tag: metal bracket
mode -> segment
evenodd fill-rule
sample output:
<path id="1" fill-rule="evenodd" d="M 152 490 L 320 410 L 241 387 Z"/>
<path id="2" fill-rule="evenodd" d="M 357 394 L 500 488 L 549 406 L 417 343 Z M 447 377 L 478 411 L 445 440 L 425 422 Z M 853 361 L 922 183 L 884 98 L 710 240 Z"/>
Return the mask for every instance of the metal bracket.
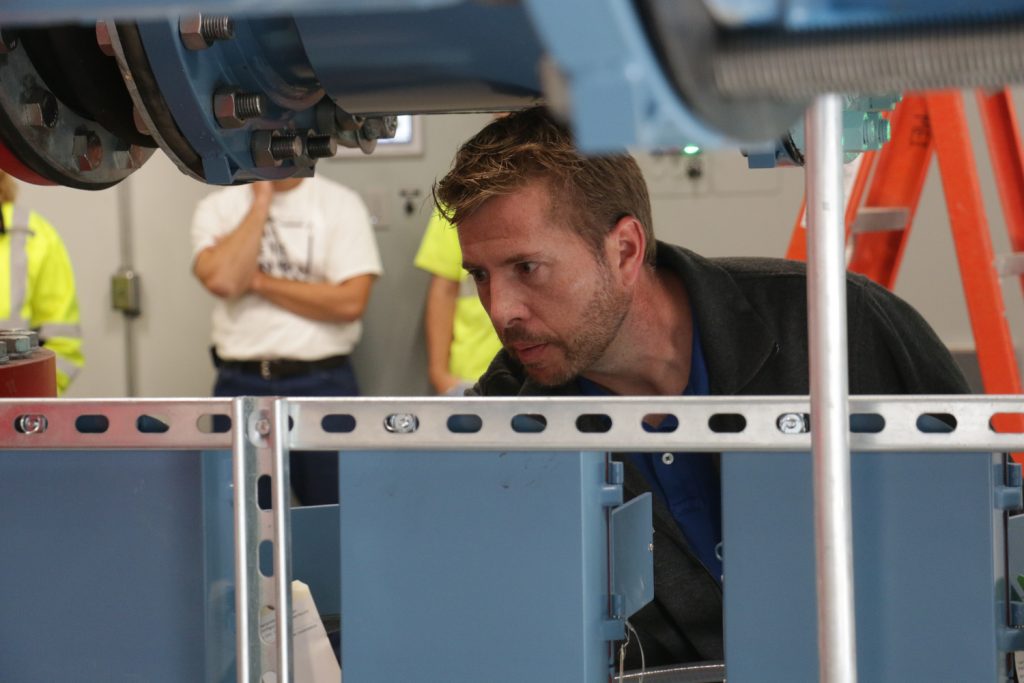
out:
<path id="1" fill-rule="evenodd" d="M 234 442 L 233 447 L 233 477 L 235 538 L 237 679 L 239 683 L 263 681 L 266 674 L 273 672 L 278 683 L 293 682 L 290 523 L 287 404 L 285 399 L 240 397 L 233 401 Z M 271 510 L 261 509 L 258 496 L 259 482 L 262 477 L 270 477 Z M 264 575 L 260 563 L 260 547 L 266 543 L 271 543 L 273 561 L 272 576 Z M 274 614 L 274 631 L 261 628 L 262 616 Z"/>
<path id="2" fill-rule="evenodd" d="M 1024 629 L 1003 627 L 998 630 L 999 650 L 1005 652 L 1015 652 L 1024 651 Z"/>
<path id="3" fill-rule="evenodd" d="M 998 472 L 994 495 L 994 504 L 997 509 L 1013 512 L 1024 508 L 1024 491 L 1021 480 L 1021 464 L 1011 462 L 1006 464 L 1005 483 L 998 483 L 1002 473 Z M 1002 465 L 998 468 L 1002 470 Z"/>
<path id="4" fill-rule="evenodd" d="M 652 497 L 650 493 L 645 493 L 614 509 L 610 514 L 611 594 L 612 617 L 625 620 L 654 598 Z"/>

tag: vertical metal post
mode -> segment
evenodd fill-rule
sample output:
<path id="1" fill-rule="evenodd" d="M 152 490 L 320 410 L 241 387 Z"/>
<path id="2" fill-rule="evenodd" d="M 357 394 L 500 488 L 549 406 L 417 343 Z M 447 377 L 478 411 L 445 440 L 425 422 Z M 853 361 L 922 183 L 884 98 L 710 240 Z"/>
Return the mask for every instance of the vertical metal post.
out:
<path id="1" fill-rule="evenodd" d="M 232 405 L 233 458 L 232 473 L 234 500 L 236 647 L 237 682 L 259 681 L 261 666 L 259 628 L 259 595 L 260 577 L 258 569 L 259 523 L 259 512 L 256 495 L 259 472 L 258 454 L 245 426 L 253 409 L 252 400 L 237 397 Z"/>
<path id="2" fill-rule="evenodd" d="M 806 180 L 808 239 L 808 298 L 811 410 L 818 615 L 819 679 L 822 683 L 854 683 L 857 679 L 853 571 L 849 435 L 848 380 L 842 132 L 842 98 L 837 95 L 818 96 L 808 111 L 805 124 L 807 137 Z"/>
<path id="3" fill-rule="evenodd" d="M 286 447 L 288 432 L 288 421 L 287 400 L 278 398 L 272 405 L 273 423 L 269 437 L 272 474 L 273 537 L 275 613 L 277 669 L 277 683 L 293 683 L 292 632 L 292 617 L 290 519 L 290 484 L 289 453 Z"/>
<path id="4" fill-rule="evenodd" d="M 234 400 L 232 415 L 234 439 L 233 456 L 236 605 L 236 630 L 237 682 L 242 683 L 264 683 L 266 674 L 273 672 L 277 683 L 293 683 L 289 467 L 287 443 L 288 433 L 287 401 L 283 399 L 240 397 Z M 264 510 L 259 507 L 258 482 L 263 475 L 271 478 L 271 510 Z M 272 543 L 273 576 L 264 575 L 260 563 L 260 545 Z M 268 630 L 261 624 L 272 611 L 276 637 L 271 648 Z"/>

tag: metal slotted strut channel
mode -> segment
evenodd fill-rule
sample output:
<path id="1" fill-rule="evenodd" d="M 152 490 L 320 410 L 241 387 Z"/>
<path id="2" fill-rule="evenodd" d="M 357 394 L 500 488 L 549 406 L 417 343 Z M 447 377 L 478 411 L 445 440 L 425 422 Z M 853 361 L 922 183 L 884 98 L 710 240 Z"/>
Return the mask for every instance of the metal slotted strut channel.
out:
<path id="1" fill-rule="evenodd" d="M 232 412 L 232 401 L 228 399 L 176 399 L 172 400 L 100 399 L 75 400 L 55 399 L 26 400 L 22 399 L 1 399 L 0 404 L 0 449 L 66 449 L 70 450 L 119 449 L 226 449 L 232 446 L 232 434 L 228 431 L 213 431 L 214 416 L 229 417 Z"/>
<path id="2" fill-rule="evenodd" d="M 810 450 L 809 432 L 786 433 L 780 429 L 779 420 L 790 415 L 806 421 L 811 406 L 807 396 L 770 397 L 594 398 L 300 398 L 282 399 L 294 426 L 290 429 L 287 446 L 294 449 L 475 450 L 479 449 L 649 451 L 671 449 L 681 452 L 786 451 Z M 213 433 L 196 426 L 210 415 L 232 415 L 231 399 L 144 399 L 136 400 L 0 399 L 0 449 L 134 450 L 199 449 L 231 449 L 234 432 Z M 973 396 L 850 396 L 850 414 L 879 416 L 885 425 L 878 431 L 850 433 L 851 452 L 901 451 L 1008 451 L 1024 449 L 1024 433 L 997 433 L 989 424 L 995 415 L 1024 415 L 1024 396 L 977 395 Z M 672 414 L 680 421 L 676 432 L 645 432 L 641 421 L 646 415 Z M 947 434 L 920 430 L 917 420 L 926 415 L 947 415 L 955 419 L 955 428 Z M 110 423 L 104 433 L 80 433 L 75 425 L 79 416 L 104 416 Z M 606 432 L 582 432 L 576 422 L 583 415 L 605 415 L 611 422 Z M 539 432 L 516 432 L 511 420 L 518 415 L 542 416 L 545 426 Z M 391 414 L 416 417 L 415 432 L 389 432 L 384 423 Z M 449 417 L 471 415 L 480 418 L 480 430 L 470 433 L 449 429 Z M 739 431 L 714 431 L 714 415 L 741 416 L 743 425 Z M 323 419 L 336 415 L 351 416 L 352 429 L 341 432 L 325 431 Z M 141 416 L 157 417 L 169 427 L 161 433 L 139 431 L 138 421 Z M 40 417 L 46 425 L 27 434 L 18 423 L 35 424 Z"/>
<path id="3" fill-rule="evenodd" d="M 621 452 L 641 452 L 671 449 L 681 452 L 809 451 L 810 433 L 784 433 L 778 424 L 786 415 L 806 419 L 810 412 L 809 397 L 614 398 L 423 398 L 289 399 L 288 408 L 294 423 L 288 445 L 294 449 L 469 450 L 568 450 L 594 449 Z M 1024 414 L 1024 396 L 850 396 L 850 416 L 877 415 L 885 424 L 879 431 L 850 433 L 851 451 L 1009 451 L 1024 445 L 1023 433 L 995 433 L 989 423 L 995 414 Z M 641 421 L 648 414 L 672 414 L 679 420 L 679 428 L 670 434 L 645 432 Z M 936 433 L 918 428 L 920 418 L 931 415 L 950 415 L 957 425 L 950 433 Z M 576 422 L 584 415 L 605 415 L 611 426 L 604 432 L 581 432 Z M 406 433 L 388 431 L 384 424 L 391 415 L 415 416 L 416 430 Z M 522 415 L 543 417 L 544 431 L 520 432 L 513 429 L 512 419 Z M 468 433 L 449 427 L 450 417 L 472 415 L 480 419 L 479 431 Z M 741 431 L 714 431 L 715 415 L 742 416 Z M 323 425 L 337 415 L 350 416 L 350 431 L 327 432 Z"/>
<path id="4" fill-rule="evenodd" d="M 290 429 L 287 446 L 294 449 L 467 450 L 505 449 L 526 450 L 593 450 L 645 452 L 670 448 L 680 452 L 787 451 L 810 450 L 810 436 L 808 432 L 786 433 L 779 428 L 780 419 L 793 415 L 804 421 L 811 411 L 808 396 L 770 397 L 593 398 L 300 398 L 282 399 L 294 426 Z M 0 449 L 134 450 L 199 449 L 231 449 L 234 430 L 217 434 L 198 426 L 211 415 L 232 415 L 231 399 L 90 399 L 0 399 Z M 1024 396 L 977 395 L 973 396 L 850 396 L 850 415 L 878 415 L 885 423 L 879 431 L 850 433 L 851 451 L 1008 451 L 1024 449 L 1024 433 L 997 433 L 989 424 L 995 415 L 1024 415 Z M 678 418 L 679 428 L 670 434 L 645 432 L 641 421 L 648 414 L 671 414 Z M 916 424 L 924 415 L 949 415 L 957 422 L 949 434 L 920 430 Z M 585 415 L 605 415 L 611 420 L 609 430 L 600 433 L 579 431 L 576 420 Z M 110 427 L 103 433 L 79 433 L 75 423 L 79 416 L 107 417 Z M 543 416 L 545 425 L 542 432 L 516 432 L 511 420 L 518 415 Z M 473 414 L 480 419 L 480 430 L 470 433 L 449 429 L 449 417 Z M 416 430 L 406 433 L 388 431 L 384 421 L 391 415 L 415 416 Z M 741 431 L 714 431 L 712 417 L 720 415 L 743 416 Z M 323 419 L 335 415 L 351 416 L 352 429 L 342 432 L 326 432 Z M 163 433 L 139 431 L 138 421 L 141 416 L 157 417 L 169 427 Z M 46 425 L 27 434 L 18 423 L 34 424 L 41 417 Z"/>
<path id="5" fill-rule="evenodd" d="M 272 398 L 238 397 L 233 405 L 233 422 L 236 426 L 233 457 L 233 475 L 235 531 L 236 631 L 239 635 L 236 645 L 238 681 L 261 681 L 272 672 L 277 683 L 292 683 L 292 657 L 291 562 L 288 452 L 283 438 L 287 431 L 286 401 Z M 264 476 L 270 477 L 271 510 L 260 509 L 258 499 L 258 480 Z M 260 546 L 264 543 L 272 544 L 273 568 L 272 577 L 265 576 L 260 569 Z M 268 625 L 264 625 L 264 614 L 273 613 L 274 637 L 270 637 Z"/>

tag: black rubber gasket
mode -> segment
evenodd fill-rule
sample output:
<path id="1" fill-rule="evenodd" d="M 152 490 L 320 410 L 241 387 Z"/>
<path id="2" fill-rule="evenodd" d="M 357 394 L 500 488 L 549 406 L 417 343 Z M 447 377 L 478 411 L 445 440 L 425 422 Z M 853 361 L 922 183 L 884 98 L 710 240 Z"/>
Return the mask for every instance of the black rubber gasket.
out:
<path id="1" fill-rule="evenodd" d="M 126 63 L 131 73 L 140 96 L 146 104 L 146 110 L 155 125 L 160 136 L 173 154 L 194 174 L 205 181 L 202 159 L 196 152 L 176 124 L 149 64 L 136 23 L 117 23 L 116 28 Z"/>

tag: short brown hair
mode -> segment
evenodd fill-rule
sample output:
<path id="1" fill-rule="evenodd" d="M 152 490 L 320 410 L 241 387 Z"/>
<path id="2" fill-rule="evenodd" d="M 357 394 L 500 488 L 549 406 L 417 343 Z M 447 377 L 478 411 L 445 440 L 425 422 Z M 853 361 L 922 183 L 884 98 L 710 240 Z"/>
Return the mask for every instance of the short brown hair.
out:
<path id="1" fill-rule="evenodd" d="M 460 148 L 447 175 L 434 185 L 434 199 L 438 209 L 456 224 L 470 215 L 491 197 L 511 194 L 529 182 L 540 179 L 546 180 L 552 197 L 566 206 L 572 227 L 600 255 L 608 231 L 624 216 L 633 216 L 642 224 L 646 240 L 645 263 L 654 264 L 656 247 L 647 185 L 635 160 L 627 153 L 599 156 L 584 156 L 576 149 L 570 132 L 543 107 L 534 107 L 494 120 Z"/>

